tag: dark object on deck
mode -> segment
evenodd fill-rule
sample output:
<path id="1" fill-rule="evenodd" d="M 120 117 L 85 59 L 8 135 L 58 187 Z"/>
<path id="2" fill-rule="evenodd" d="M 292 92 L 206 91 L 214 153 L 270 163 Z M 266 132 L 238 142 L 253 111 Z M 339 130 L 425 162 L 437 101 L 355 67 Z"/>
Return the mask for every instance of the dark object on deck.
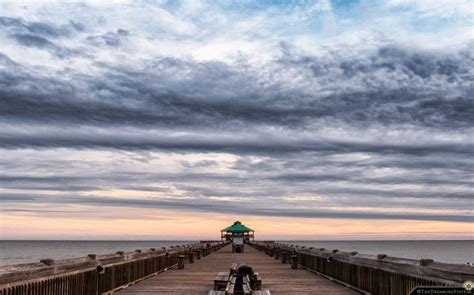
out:
<path id="1" fill-rule="evenodd" d="M 244 294 L 242 295 L 259 294 L 270 294 L 270 290 L 261 290 L 261 278 L 259 274 L 254 272 L 251 266 L 242 263 L 238 268 L 236 263 L 233 263 L 231 267 L 229 272 L 219 272 L 214 281 L 214 290 L 209 291 L 209 295 L 217 295 L 221 294 L 225 295 Z"/>
<path id="2" fill-rule="evenodd" d="M 105 272 L 105 268 L 100 265 L 99 264 L 96 268 L 97 273 L 100 274 L 104 274 Z"/>
<path id="3" fill-rule="evenodd" d="M 244 246 L 242 245 L 234 245 L 233 243 L 233 252 L 238 253 L 243 253 L 244 249 Z"/>

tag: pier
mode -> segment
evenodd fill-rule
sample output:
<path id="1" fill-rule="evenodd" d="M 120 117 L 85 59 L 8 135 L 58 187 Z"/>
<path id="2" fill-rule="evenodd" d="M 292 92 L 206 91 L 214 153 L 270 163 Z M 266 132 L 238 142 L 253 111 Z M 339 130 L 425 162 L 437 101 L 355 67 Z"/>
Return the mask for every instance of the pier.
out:
<path id="1" fill-rule="evenodd" d="M 289 261 L 284 264 L 281 261 L 268 256 L 254 248 L 247 247 L 244 253 L 232 253 L 232 246 L 228 245 L 215 253 L 196 261 L 192 264 L 186 265 L 183 270 L 173 269 L 148 279 L 120 291 L 118 295 L 139 295 L 162 294 L 169 295 L 173 294 L 177 295 L 192 294 L 208 294 L 214 287 L 214 279 L 219 271 L 227 271 L 233 263 L 246 263 L 262 276 L 262 289 L 268 289 L 273 294 L 289 295 L 292 294 L 298 295 L 325 294 L 331 295 L 358 294 L 349 288 L 307 271 L 301 268 L 292 270 Z"/>
<path id="2" fill-rule="evenodd" d="M 384 254 L 368 255 L 362 253 L 284 244 L 273 241 L 255 241 L 253 230 L 236 221 L 233 225 L 221 230 L 221 241 L 202 241 L 198 243 L 159 248 L 140 249 L 130 252 L 119 251 L 113 254 L 103 255 L 90 254 L 85 257 L 70 259 L 58 260 L 47 258 L 35 263 L 7 266 L 0 268 L 0 295 L 108 295 L 112 294 L 129 295 L 173 294 L 177 295 L 192 294 L 226 295 L 313 294 L 362 294 L 407 295 L 416 287 L 427 286 L 462 287 L 465 281 L 474 281 L 474 268 L 467 265 L 442 263 L 427 259 L 416 260 L 393 257 Z"/>
<path id="3" fill-rule="evenodd" d="M 417 286 L 452 286 L 461 287 L 464 281 L 474 280 L 474 268 L 466 265 L 440 263 L 425 259 L 417 260 L 390 257 L 385 255 L 366 255 L 353 252 L 342 252 L 335 249 L 317 249 L 281 244 L 269 241 L 262 242 L 254 241 L 247 242 L 243 253 L 232 253 L 232 245 L 227 241 L 204 242 L 159 249 L 138 250 L 131 252 L 119 252 L 108 255 L 90 255 L 81 258 L 61 260 L 45 259 L 40 262 L 4 267 L 0 271 L 0 295 L 104 295 L 117 293 L 121 295 L 142 294 L 207 294 L 214 288 L 213 281 L 219 272 L 227 270 L 234 263 L 247 263 L 262 277 L 262 289 L 268 289 L 271 294 L 371 294 L 404 295 Z"/>

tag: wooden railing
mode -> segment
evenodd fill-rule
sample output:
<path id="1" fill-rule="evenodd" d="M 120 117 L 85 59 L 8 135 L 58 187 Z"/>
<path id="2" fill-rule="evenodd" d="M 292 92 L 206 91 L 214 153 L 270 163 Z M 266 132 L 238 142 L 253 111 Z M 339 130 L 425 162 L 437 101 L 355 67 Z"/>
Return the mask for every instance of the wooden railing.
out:
<path id="1" fill-rule="evenodd" d="M 391 257 L 383 254 L 375 255 L 367 255 L 354 252 L 344 252 L 336 250 L 317 249 L 277 243 L 267 242 L 249 242 L 251 246 L 261 251 L 265 251 L 270 256 L 280 259 L 286 263 L 293 263 L 292 268 L 302 267 L 363 293 L 387 295 L 405 295 L 418 286 L 454 286 L 459 287 L 465 281 L 474 279 L 474 268 L 464 265 L 441 263 L 428 259 L 415 260 Z"/>
<path id="2" fill-rule="evenodd" d="M 93 295 L 110 294 L 117 290 L 178 265 L 184 266 L 184 260 L 192 264 L 194 257 L 198 259 L 222 248 L 227 243 L 219 242 L 200 243 L 169 247 L 158 250 L 153 248 L 145 251 L 139 250 L 132 252 L 119 252 L 115 254 L 98 256 L 91 254 L 84 258 L 60 260 L 45 259 L 38 263 L 33 263 L 3 267 L 0 272 L 0 295 Z"/>

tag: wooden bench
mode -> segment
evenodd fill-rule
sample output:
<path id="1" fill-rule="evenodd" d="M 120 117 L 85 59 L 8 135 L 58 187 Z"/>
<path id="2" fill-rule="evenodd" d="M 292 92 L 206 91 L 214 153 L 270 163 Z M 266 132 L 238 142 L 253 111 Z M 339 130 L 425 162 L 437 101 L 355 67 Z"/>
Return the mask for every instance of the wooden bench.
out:
<path id="1" fill-rule="evenodd" d="M 235 289 L 236 277 L 234 276 L 232 276 L 228 282 L 226 286 L 225 293 L 225 294 L 230 295 L 234 295 L 235 293 Z"/>
<path id="2" fill-rule="evenodd" d="M 217 276 L 214 279 L 214 290 L 224 290 L 226 287 L 229 280 L 229 272 L 219 272 Z"/>
<path id="3" fill-rule="evenodd" d="M 271 295 L 271 293 L 268 289 L 264 289 L 264 290 L 251 291 L 253 292 L 250 294 L 255 295 Z"/>
<path id="4" fill-rule="evenodd" d="M 230 275 L 234 275 L 237 269 L 237 263 L 233 263 L 230 268 Z"/>
<path id="5" fill-rule="evenodd" d="M 237 294 L 250 295 L 252 294 L 252 289 L 250 285 L 250 281 L 248 277 L 243 277 L 242 280 L 242 292 L 236 292 L 236 284 L 237 278 L 236 276 L 232 276 L 231 281 L 230 279 L 228 283 L 225 292 L 226 295 L 233 295 Z"/>
<path id="6" fill-rule="evenodd" d="M 244 295 L 251 295 L 252 293 L 252 288 L 250 284 L 250 279 L 248 275 L 242 278 L 242 290 Z"/>
<path id="7" fill-rule="evenodd" d="M 217 276 L 214 279 L 214 290 L 225 290 L 226 287 L 230 276 L 235 274 L 237 267 L 237 263 L 233 263 L 231 267 L 230 268 L 229 272 L 219 272 Z"/>
<path id="8" fill-rule="evenodd" d="M 214 290 L 209 291 L 209 295 L 233 295 L 237 294 L 250 295 L 254 294 L 259 295 L 270 295 L 269 289 L 261 290 L 261 285 L 262 281 L 259 273 L 251 273 L 246 275 L 242 275 L 236 274 L 237 264 L 233 263 L 229 271 L 230 272 L 219 272 L 214 281 Z M 237 289 L 236 291 L 236 286 L 238 283 Z"/>
<path id="9" fill-rule="evenodd" d="M 253 281 L 255 285 L 254 288 L 256 290 L 260 290 L 261 288 L 262 281 L 261 277 L 258 272 L 255 272 L 254 275 L 254 279 Z"/>

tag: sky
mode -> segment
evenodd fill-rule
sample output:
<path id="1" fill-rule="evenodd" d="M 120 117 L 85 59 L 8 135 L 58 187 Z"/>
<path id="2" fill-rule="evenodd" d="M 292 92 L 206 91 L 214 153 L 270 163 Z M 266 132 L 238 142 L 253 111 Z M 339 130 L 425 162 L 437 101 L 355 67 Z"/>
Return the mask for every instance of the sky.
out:
<path id="1" fill-rule="evenodd" d="M 255 230 L 257 239 L 323 239 L 327 240 L 402 239 L 473 239 L 474 111 L 473 93 L 474 51 L 474 3 L 468 0 L 380 1 L 332 0 L 298 1 L 0 1 L 0 239 L 218 239 L 220 230 L 238 220 Z"/>

